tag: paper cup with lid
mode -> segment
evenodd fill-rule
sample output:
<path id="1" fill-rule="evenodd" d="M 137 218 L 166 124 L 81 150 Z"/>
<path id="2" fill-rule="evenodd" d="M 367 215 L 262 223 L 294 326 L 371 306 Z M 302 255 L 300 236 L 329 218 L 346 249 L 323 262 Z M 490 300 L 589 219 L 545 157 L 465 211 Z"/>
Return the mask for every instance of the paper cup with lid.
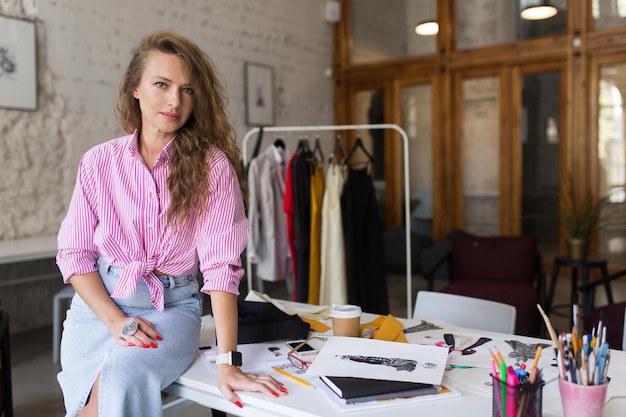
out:
<path id="1" fill-rule="evenodd" d="M 361 307 L 349 304 L 333 304 L 331 308 L 330 315 L 332 323 L 333 333 L 336 336 L 360 337 L 360 321 L 362 313 Z"/>

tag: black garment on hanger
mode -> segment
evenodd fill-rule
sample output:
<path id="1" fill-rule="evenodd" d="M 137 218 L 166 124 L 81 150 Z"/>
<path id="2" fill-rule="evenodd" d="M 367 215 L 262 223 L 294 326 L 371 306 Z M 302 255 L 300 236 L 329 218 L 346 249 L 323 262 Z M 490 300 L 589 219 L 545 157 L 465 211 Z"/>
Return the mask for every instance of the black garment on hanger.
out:
<path id="1" fill-rule="evenodd" d="M 354 155 L 357 150 L 361 150 L 367 158 L 369 163 L 374 163 L 374 156 L 368 152 L 363 143 L 361 138 L 359 136 L 355 142 L 353 147 L 343 159 L 343 165 L 350 165 L 350 158 Z"/>
<path id="2" fill-rule="evenodd" d="M 308 146 L 308 141 L 304 142 L 300 141 L 298 148 L 298 154 L 294 159 L 292 171 L 292 182 L 295 210 L 295 220 L 296 238 L 295 242 L 296 252 L 296 267 L 295 302 L 308 302 L 309 273 L 310 239 L 311 208 L 310 183 L 310 175 L 309 160 L 313 155 Z"/>
<path id="3" fill-rule="evenodd" d="M 350 170 L 342 192 L 341 199 L 342 220 L 343 224 L 346 262 L 346 277 L 349 303 L 359 305 L 365 311 L 380 314 L 389 314 L 389 304 L 385 269 L 384 262 L 384 249 L 382 227 L 378 212 L 378 207 L 372 178 L 366 169 Z"/>

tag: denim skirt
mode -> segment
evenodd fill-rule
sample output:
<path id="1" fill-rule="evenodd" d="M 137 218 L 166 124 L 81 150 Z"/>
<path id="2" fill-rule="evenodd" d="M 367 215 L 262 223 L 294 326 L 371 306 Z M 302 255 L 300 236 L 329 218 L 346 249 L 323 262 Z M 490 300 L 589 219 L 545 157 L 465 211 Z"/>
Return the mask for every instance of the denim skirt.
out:
<path id="1" fill-rule="evenodd" d="M 200 334 L 202 303 L 198 293 L 199 285 L 195 274 L 175 277 L 171 276 L 158 277 L 165 286 L 164 293 L 165 308 L 163 312 L 156 310 L 152 304 L 148 287 L 142 280 L 136 292 L 124 299 L 112 299 L 127 316 L 138 316 L 150 321 L 164 340 L 155 342 L 158 348 L 124 347 L 117 344 L 114 337 L 78 294 L 74 296 L 64 324 L 61 346 L 61 371 L 57 376 L 64 398 L 67 417 L 77 416 L 85 405 L 96 378 L 100 374 L 98 417 L 153 417 L 162 415 L 161 391 L 179 377 L 194 359 Z M 111 294 L 123 268 L 110 266 L 98 260 L 99 273 L 107 291 Z"/>

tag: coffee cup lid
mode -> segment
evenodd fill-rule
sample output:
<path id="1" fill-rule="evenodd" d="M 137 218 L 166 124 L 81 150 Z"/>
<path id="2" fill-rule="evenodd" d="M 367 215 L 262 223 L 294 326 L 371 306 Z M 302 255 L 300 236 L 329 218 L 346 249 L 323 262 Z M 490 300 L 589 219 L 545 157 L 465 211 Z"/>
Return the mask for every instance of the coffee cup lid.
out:
<path id="1" fill-rule="evenodd" d="M 360 317 L 362 313 L 361 307 L 355 305 L 345 304 L 333 304 L 331 308 L 330 315 L 331 317 L 340 318 L 349 318 Z"/>

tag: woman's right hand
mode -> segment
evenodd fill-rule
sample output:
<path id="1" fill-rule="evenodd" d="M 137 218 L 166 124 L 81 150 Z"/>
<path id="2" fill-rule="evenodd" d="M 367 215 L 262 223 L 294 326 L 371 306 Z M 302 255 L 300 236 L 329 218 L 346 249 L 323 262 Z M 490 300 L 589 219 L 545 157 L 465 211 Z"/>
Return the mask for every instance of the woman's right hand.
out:
<path id="1" fill-rule="evenodd" d="M 135 346 L 145 348 L 158 348 L 156 341 L 163 340 L 161 335 L 155 330 L 151 322 L 138 316 L 127 317 L 114 302 L 104 287 L 102 280 L 98 272 L 94 271 L 83 275 L 74 275 L 70 277 L 70 281 L 75 290 L 106 326 L 115 339 L 118 344 L 122 346 Z M 134 320 L 137 324 L 137 331 L 132 335 L 125 335 L 123 331 L 126 326 Z"/>
<path id="2" fill-rule="evenodd" d="M 115 338 L 117 343 L 122 346 L 136 346 L 144 348 L 157 348 L 158 346 L 155 340 L 159 341 L 163 340 L 161 335 L 155 330 L 151 322 L 138 316 L 133 316 L 131 317 L 122 317 L 113 321 L 109 326 L 109 330 Z M 129 335 L 124 333 L 124 329 L 134 321 L 137 326 L 136 333 Z"/>

